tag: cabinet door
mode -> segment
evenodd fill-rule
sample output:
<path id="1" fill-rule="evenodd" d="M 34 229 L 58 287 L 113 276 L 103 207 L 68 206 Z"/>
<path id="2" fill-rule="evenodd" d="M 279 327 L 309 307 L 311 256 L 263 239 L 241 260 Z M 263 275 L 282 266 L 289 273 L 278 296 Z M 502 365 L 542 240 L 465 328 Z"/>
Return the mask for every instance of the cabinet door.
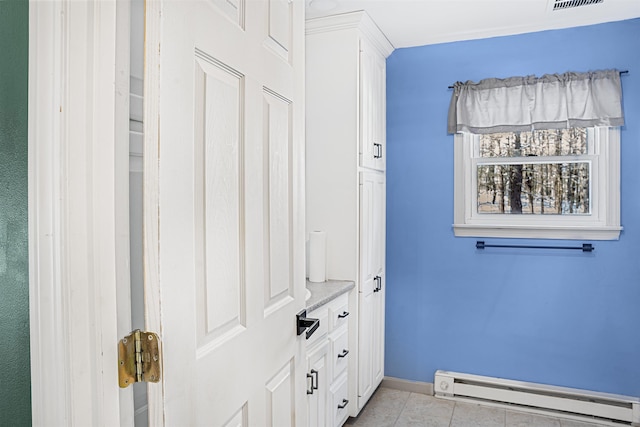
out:
<path id="1" fill-rule="evenodd" d="M 384 293 L 384 286 L 368 289 L 364 292 L 359 293 L 359 313 L 358 356 L 358 410 L 362 409 L 384 377 L 384 308 L 385 304 Z"/>
<path id="2" fill-rule="evenodd" d="M 386 62 L 384 58 L 376 54 L 372 58 L 372 99 L 372 129 L 373 135 L 372 139 L 373 147 L 373 169 L 386 170 Z"/>
<path id="3" fill-rule="evenodd" d="M 375 71 L 375 60 L 372 49 L 365 39 L 360 39 L 360 46 L 359 71 L 359 93 L 360 97 L 359 114 L 360 147 L 360 164 L 364 167 L 373 168 L 375 164 L 374 139 L 374 121 Z"/>
<path id="4" fill-rule="evenodd" d="M 372 261 L 374 273 L 374 287 L 372 323 L 373 327 L 372 336 L 372 372 L 374 388 L 382 381 L 384 374 L 384 343 L 385 321 L 385 297 L 386 293 L 385 272 L 385 252 L 386 214 L 386 180 L 384 174 L 375 174 L 372 178 L 372 191 L 373 195 L 372 206 L 372 250 Z"/>
<path id="5" fill-rule="evenodd" d="M 375 203 L 375 199 L 377 194 L 377 173 L 371 172 L 360 172 L 360 198 L 359 203 L 360 209 L 359 250 L 360 248 L 359 263 L 360 280 L 359 287 L 359 292 L 365 292 L 365 288 L 372 290 L 374 287 L 374 278 L 379 268 L 379 263 L 378 259 L 380 255 L 376 251 L 376 239 L 379 239 L 379 235 L 374 228 L 380 227 L 379 208 Z"/>
<path id="6" fill-rule="evenodd" d="M 348 398 L 348 386 L 347 375 L 345 374 L 340 377 L 331 387 L 330 393 L 329 404 L 331 407 L 331 416 L 329 426 L 334 427 L 341 427 L 345 422 L 348 417 L 348 405 L 350 405 Z"/>
<path id="7" fill-rule="evenodd" d="M 360 123 L 360 166 L 380 170 L 385 170 L 385 152 L 386 128 L 385 124 L 386 116 L 386 70 L 386 61 L 365 39 L 361 39 L 359 64 L 360 68 L 360 83 L 359 87 L 360 95 L 359 117 Z"/>
<path id="8" fill-rule="evenodd" d="M 307 389 L 308 427 L 325 427 L 327 423 L 327 400 L 329 381 L 328 363 L 329 357 L 329 343 L 325 338 L 322 343 L 310 351 L 307 356 L 307 381 L 306 385 Z"/>
<path id="9" fill-rule="evenodd" d="M 383 276 L 385 267 L 385 220 L 386 181 L 384 173 L 370 172 L 360 172 L 360 179 L 360 261 L 360 281 L 362 286 L 368 286 L 372 288 L 380 286 L 378 277 Z"/>
<path id="10" fill-rule="evenodd" d="M 383 173 L 375 172 L 361 172 L 360 177 L 360 275 L 359 290 L 358 371 L 358 409 L 362 408 L 382 379 L 384 372 L 384 268 L 385 220 L 385 177 Z"/>

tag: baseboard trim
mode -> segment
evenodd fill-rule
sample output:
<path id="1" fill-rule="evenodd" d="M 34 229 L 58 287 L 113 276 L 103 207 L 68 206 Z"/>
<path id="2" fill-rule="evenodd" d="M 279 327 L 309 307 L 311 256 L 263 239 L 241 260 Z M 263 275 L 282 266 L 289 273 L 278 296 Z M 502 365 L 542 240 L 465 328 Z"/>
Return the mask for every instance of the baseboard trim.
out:
<path id="1" fill-rule="evenodd" d="M 433 383 L 414 381 L 391 377 L 385 376 L 382 381 L 381 386 L 393 389 L 429 395 L 433 395 L 434 393 Z"/>

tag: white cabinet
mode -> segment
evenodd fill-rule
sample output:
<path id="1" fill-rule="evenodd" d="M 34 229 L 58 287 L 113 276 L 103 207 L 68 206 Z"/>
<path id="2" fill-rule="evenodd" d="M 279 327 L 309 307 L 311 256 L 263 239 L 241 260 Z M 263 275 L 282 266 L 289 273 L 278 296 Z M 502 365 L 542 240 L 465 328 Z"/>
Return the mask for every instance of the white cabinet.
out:
<path id="1" fill-rule="evenodd" d="M 386 58 L 393 50 L 392 46 L 364 11 L 307 20 L 306 43 L 306 208 L 307 231 L 320 230 L 327 232 L 327 278 L 356 281 L 358 297 L 350 300 L 349 344 L 351 348 L 347 384 L 334 383 L 336 393 L 343 388 L 348 390 L 348 412 L 351 417 L 357 415 L 382 379 L 384 371 L 384 333 L 385 177 L 385 116 L 385 80 Z"/>
<path id="2" fill-rule="evenodd" d="M 349 344 L 349 328 L 348 319 L 350 314 L 348 310 L 348 294 L 343 294 L 334 300 L 308 313 L 307 317 L 320 319 L 320 326 L 307 342 L 307 382 L 308 426 L 313 427 L 341 427 L 349 416 L 350 404 L 348 393 L 348 365 L 351 355 Z"/>

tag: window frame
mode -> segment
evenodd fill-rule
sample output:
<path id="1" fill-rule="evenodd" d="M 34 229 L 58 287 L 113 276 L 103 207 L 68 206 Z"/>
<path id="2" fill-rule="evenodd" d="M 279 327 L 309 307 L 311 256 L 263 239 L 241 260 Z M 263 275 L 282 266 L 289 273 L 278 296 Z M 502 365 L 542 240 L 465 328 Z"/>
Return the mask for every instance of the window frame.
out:
<path id="1" fill-rule="evenodd" d="M 454 222 L 453 227 L 455 236 L 466 237 L 524 238 L 583 240 L 618 240 L 622 229 L 620 223 L 620 127 L 595 127 L 588 130 L 593 143 L 591 168 L 591 213 L 578 215 L 484 214 L 477 214 L 477 191 L 476 182 L 477 178 L 475 150 L 478 135 L 467 133 L 454 134 Z"/>

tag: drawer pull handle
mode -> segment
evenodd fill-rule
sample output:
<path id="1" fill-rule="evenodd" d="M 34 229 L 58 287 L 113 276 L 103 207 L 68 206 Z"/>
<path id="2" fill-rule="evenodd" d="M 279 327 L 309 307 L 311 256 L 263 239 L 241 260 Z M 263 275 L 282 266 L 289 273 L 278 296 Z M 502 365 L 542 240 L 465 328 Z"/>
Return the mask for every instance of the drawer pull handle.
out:
<path id="1" fill-rule="evenodd" d="M 374 292 L 378 292 L 382 290 L 382 277 L 380 276 L 375 276 L 374 279 L 374 283 L 375 281 L 376 285 L 373 291 Z"/>
<path id="2" fill-rule="evenodd" d="M 308 373 L 306 375 L 307 379 L 311 379 L 311 386 L 308 390 L 307 388 L 307 393 L 308 395 L 312 395 L 313 393 L 314 387 L 313 389 L 314 378 L 312 374 Z"/>
<path id="3" fill-rule="evenodd" d="M 342 358 L 346 357 L 349 353 L 349 350 L 345 349 L 344 348 L 342 353 L 338 355 L 338 358 Z"/>
<path id="4" fill-rule="evenodd" d="M 349 312 L 345 311 L 343 311 L 343 313 L 338 315 L 338 318 L 346 318 L 349 314 Z"/>
<path id="5" fill-rule="evenodd" d="M 343 399 L 341 404 L 338 405 L 338 409 L 343 409 L 348 405 L 349 401 L 348 399 Z"/>
<path id="6" fill-rule="evenodd" d="M 374 145 L 373 155 L 374 159 L 382 158 L 382 144 L 378 143 L 377 143 L 372 144 Z"/>
<path id="7" fill-rule="evenodd" d="M 306 377 L 311 379 L 311 385 L 310 389 L 307 390 L 307 394 L 309 395 L 313 394 L 313 391 L 318 389 L 318 371 L 313 369 L 306 375 Z M 315 376 L 315 383 L 314 380 L 314 374 Z"/>

